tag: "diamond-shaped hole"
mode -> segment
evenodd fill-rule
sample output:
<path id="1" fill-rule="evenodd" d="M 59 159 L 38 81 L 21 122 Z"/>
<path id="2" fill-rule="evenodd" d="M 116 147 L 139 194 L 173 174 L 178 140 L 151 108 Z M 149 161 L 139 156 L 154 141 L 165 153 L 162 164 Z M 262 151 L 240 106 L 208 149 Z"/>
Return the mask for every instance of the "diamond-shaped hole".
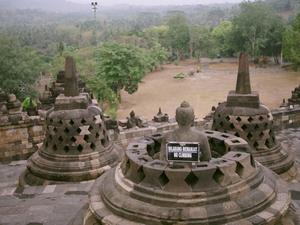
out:
<path id="1" fill-rule="evenodd" d="M 53 130 L 56 134 L 57 131 L 57 128 L 55 127 L 54 126 Z"/>
<path id="2" fill-rule="evenodd" d="M 240 137 L 239 133 L 237 131 L 234 135 L 237 137 Z"/>
<path id="3" fill-rule="evenodd" d="M 91 133 L 94 128 L 91 126 L 90 125 L 88 129 Z"/>
<path id="4" fill-rule="evenodd" d="M 255 128 L 255 130 L 259 129 L 259 125 L 257 123 L 254 128 Z"/>
<path id="5" fill-rule="evenodd" d="M 193 187 L 198 183 L 199 179 L 195 174 L 191 171 L 187 177 L 186 176 L 185 181 L 189 186 Z"/>
<path id="6" fill-rule="evenodd" d="M 252 117 L 249 117 L 248 120 L 250 123 L 254 120 Z"/>
<path id="7" fill-rule="evenodd" d="M 45 145 L 47 148 L 48 146 L 48 142 L 46 140 Z"/>
<path id="8" fill-rule="evenodd" d="M 48 135 L 48 139 L 51 141 L 53 139 L 52 135 Z"/>
<path id="9" fill-rule="evenodd" d="M 161 186 L 164 187 L 168 182 L 169 184 L 169 180 L 164 171 L 159 177 L 158 179 Z"/>
<path id="10" fill-rule="evenodd" d="M 71 140 L 74 144 L 76 142 L 76 138 L 75 137 L 71 137 L 70 141 Z"/>
<path id="11" fill-rule="evenodd" d="M 81 122 L 83 124 L 85 124 L 87 121 L 84 119 L 82 119 Z"/>
<path id="12" fill-rule="evenodd" d="M 145 177 L 144 170 L 143 172 L 143 167 L 142 166 L 137 170 L 137 174 L 139 182 L 141 182 Z"/>
<path id="13" fill-rule="evenodd" d="M 52 118 L 49 120 L 51 124 L 52 122 L 53 124 L 53 119 Z"/>
<path id="14" fill-rule="evenodd" d="M 63 137 L 61 136 L 57 139 L 61 142 L 63 142 Z"/>
<path id="15" fill-rule="evenodd" d="M 70 120 L 69 124 L 73 126 L 75 124 L 73 120 Z"/>
<path id="16" fill-rule="evenodd" d="M 55 145 L 53 145 L 53 150 L 56 151 L 57 150 L 57 146 Z"/>
<path id="17" fill-rule="evenodd" d="M 227 116 L 224 118 L 228 121 L 230 121 L 230 117 L 228 116 Z"/>
<path id="18" fill-rule="evenodd" d="M 249 133 L 247 136 L 248 139 L 252 139 L 253 137 L 252 133 Z"/>
<path id="19" fill-rule="evenodd" d="M 264 120 L 264 117 L 263 116 L 259 116 L 259 120 L 262 121 Z"/>
<path id="20" fill-rule="evenodd" d="M 223 127 L 224 125 L 223 121 L 222 121 L 219 123 L 220 127 Z"/>
<path id="21" fill-rule="evenodd" d="M 264 132 L 261 132 L 259 135 L 260 138 L 263 138 L 264 136 Z"/>
<path id="22" fill-rule="evenodd" d="M 90 148 L 94 150 L 96 149 L 96 145 L 93 143 L 91 143 Z"/>
<path id="23" fill-rule="evenodd" d="M 231 129 L 234 129 L 235 128 L 234 124 L 231 123 L 230 126 Z"/>
<path id="24" fill-rule="evenodd" d="M 271 143 L 269 139 L 268 138 L 265 142 L 265 145 L 269 148 L 271 148 Z"/>
<path id="25" fill-rule="evenodd" d="M 79 128 L 76 130 L 78 134 L 81 133 L 82 130 Z"/>
<path id="26" fill-rule="evenodd" d="M 69 150 L 70 150 L 68 146 L 65 146 L 64 149 L 65 152 L 69 152 Z"/>
<path id="27" fill-rule="evenodd" d="M 105 139 L 101 139 L 101 143 L 104 147 L 106 143 L 104 142 L 106 142 Z"/>
<path id="28" fill-rule="evenodd" d="M 89 135 L 84 135 L 84 139 L 87 143 L 89 140 Z"/>
<path id="29" fill-rule="evenodd" d="M 244 167 L 240 164 L 242 163 L 237 162 L 236 168 L 235 172 L 241 177 L 243 175 L 244 169 Z"/>
<path id="30" fill-rule="evenodd" d="M 253 146 L 256 148 L 260 145 L 256 142 L 254 142 Z"/>
<path id="31" fill-rule="evenodd" d="M 95 138 L 99 138 L 100 136 L 101 135 L 97 132 L 95 136 L 97 137 Z"/>
<path id="32" fill-rule="evenodd" d="M 239 122 L 241 122 L 243 120 L 239 117 L 238 117 L 235 119 Z"/>
<path id="33" fill-rule="evenodd" d="M 61 120 L 59 120 L 59 124 L 61 124 L 62 126 L 63 122 L 62 120 Z"/>
<path id="34" fill-rule="evenodd" d="M 221 183 L 223 181 L 224 177 L 224 175 L 222 171 L 218 168 L 217 169 L 214 174 L 213 177 L 213 178 L 217 183 Z"/>
<path id="35" fill-rule="evenodd" d="M 64 131 L 67 135 L 70 131 L 68 128 L 65 128 Z"/>
<path id="36" fill-rule="evenodd" d="M 244 124 L 241 128 L 245 131 L 248 127 Z"/>
<path id="37" fill-rule="evenodd" d="M 78 144 L 77 149 L 80 153 L 83 149 L 83 146 L 82 145 L 79 145 Z"/>

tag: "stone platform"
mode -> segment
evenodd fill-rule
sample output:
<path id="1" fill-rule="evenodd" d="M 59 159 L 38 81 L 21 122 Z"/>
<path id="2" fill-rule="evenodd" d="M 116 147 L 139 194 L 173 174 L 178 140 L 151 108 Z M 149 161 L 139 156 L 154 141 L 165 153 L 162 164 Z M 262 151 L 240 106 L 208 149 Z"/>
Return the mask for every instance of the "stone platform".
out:
<path id="1" fill-rule="evenodd" d="M 19 161 L 8 164 L 0 164 L 0 173 L 3 174 L 0 178 L 0 225 L 68 225 L 73 217 L 77 215 L 81 208 L 87 204 L 88 200 L 88 194 L 94 181 L 86 182 L 44 186 L 36 187 L 27 187 L 18 193 L 16 193 L 18 178 L 26 166 L 26 161 Z M 284 147 L 288 146 L 290 150 L 296 152 L 295 161 L 300 162 L 300 128 L 295 128 L 282 131 L 277 134 L 277 137 Z M 298 216 L 300 219 L 300 181 L 295 179 L 292 183 L 288 184 L 291 191 L 293 201 L 294 201 Z"/>

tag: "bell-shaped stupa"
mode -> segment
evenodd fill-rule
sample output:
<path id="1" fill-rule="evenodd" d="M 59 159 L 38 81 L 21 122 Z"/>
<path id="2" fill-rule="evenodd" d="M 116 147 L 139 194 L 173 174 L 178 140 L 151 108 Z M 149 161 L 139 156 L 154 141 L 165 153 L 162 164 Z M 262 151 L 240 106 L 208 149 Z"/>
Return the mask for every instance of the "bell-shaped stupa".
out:
<path id="1" fill-rule="evenodd" d="M 117 152 L 114 144 L 110 141 L 108 132 L 105 127 L 104 118 L 101 110 L 97 105 L 93 104 L 87 93 L 79 93 L 78 86 L 78 81 L 74 59 L 67 56 L 65 64 L 65 77 L 64 94 L 60 94 L 55 101 L 54 109 L 48 112 L 46 119 L 46 137 L 42 147 L 28 160 L 27 169 L 20 178 L 20 184 L 40 185 L 45 182 L 49 183 L 54 182 L 72 182 L 88 180 L 96 178 L 112 167 L 116 165 L 120 159 L 121 152 Z"/>
<path id="2" fill-rule="evenodd" d="M 265 105 L 261 104 L 258 93 L 251 90 L 248 56 L 242 53 L 239 60 L 239 68 L 236 89 L 235 91 L 230 91 L 227 98 L 227 101 L 219 105 L 216 110 L 213 117 L 213 130 L 229 133 L 242 138 L 248 142 L 252 149 L 252 153 L 255 159 L 265 166 L 269 168 L 287 180 L 291 179 L 296 175 L 296 171 L 293 158 L 290 152 L 284 150 L 281 145 L 276 139 L 273 124 L 273 117 L 269 109 Z"/>

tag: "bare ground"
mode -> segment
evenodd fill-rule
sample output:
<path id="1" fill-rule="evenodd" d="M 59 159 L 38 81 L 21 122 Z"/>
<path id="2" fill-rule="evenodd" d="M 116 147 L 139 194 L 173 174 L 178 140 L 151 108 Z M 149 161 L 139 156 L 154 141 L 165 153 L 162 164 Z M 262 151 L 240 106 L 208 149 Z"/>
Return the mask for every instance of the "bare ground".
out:
<path id="1" fill-rule="evenodd" d="M 164 66 L 164 70 L 150 73 L 143 79 L 143 83 L 140 84 L 138 92 L 132 95 L 122 92 L 122 100 L 118 112 L 118 119 L 126 118 L 131 110 L 135 111 L 137 115 L 150 119 L 157 113 L 159 107 L 171 116 L 174 116 L 175 108 L 184 100 L 189 101 L 195 110 L 196 116 L 200 118 L 204 116 L 210 111 L 212 106 L 216 106 L 220 102 L 225 101 L 228 91 L 235 89 L 236 77 L 238 67 L 237 63 L 202 63 L 201 69 L 201 73 L 197 74 L 192 77 L 187 77 L 182 80 L 177 80 L 172 77 L 180 72 L 187 73 L 192 70 L 196 70 L 197 66 L 196 62 L 184 62 L 177 66 L 171 64 Z M 258 68 L 251 66 L 251 75 L 252 89 L 259 92 L 261 101 L 271 109 L 276 108 L 281 104 L 283 98 L 289 98 L 293 89 L 300 83 L 300 73 L 294 72 L 286 71 L 277 66 L 270 66 L 266 68 Z"/>

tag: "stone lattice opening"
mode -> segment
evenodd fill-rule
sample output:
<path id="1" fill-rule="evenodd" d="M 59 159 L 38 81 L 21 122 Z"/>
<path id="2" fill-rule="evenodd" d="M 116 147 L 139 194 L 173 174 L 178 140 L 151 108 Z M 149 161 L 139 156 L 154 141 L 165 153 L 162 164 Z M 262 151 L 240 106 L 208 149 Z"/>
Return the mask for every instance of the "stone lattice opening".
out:
<path id="1" fill-rule="evenodd" d="M 248 139 L 252 139 L 253 137 L 252 133 L 250 131 L 247 136 Z"/>
<path id="2" fill-rule="evenodd" d="M 65 152 L 69 152 L 70 148 L 69 150 L 69 146 L 64 146 L 64 150 Z"/>
<path id="3" fill-rule="evenodd" d="M 59 136 L 58 140 L 61 142 L 63 142 L 63 137 L 61 136 Z"/>
<path id="4" fill-rule="evenodd" d="M 93 128 L 94 130 L 93 126 L 89 126 L 88 130 L 90 131 L 88 132 L 92 132 Z"/>
<path id="5" fill-rule="evenodd" d="M 248 126 L 244 124 L 241 128 L 245 131 L 248 127 L 246 127 Z"/>
<path id="6" fill-rule="evenodd" d="M 168 182 L 169 184 L 169 180 L 164 171 L 159 177 L 158 179 L 161 186 L 164 187 Z"/>
<path id="7" fill-rule="evenodd" d="M 185 178 L 185 181 L 189 186 L 193 187 L 198 183 L 199 179 L 193 172 L 190 172 L 188 176 Z"/>
<path id="8" fill-rule="evenodd" d="M 68 128 L 65 128 L 64 131 L 67 135 L 70 131 Z"/>
<path id="9" fill-rule="evenodd" d="M 239 122 L 241 122 L 243 120 L 239 117 L 238 117 L 235 119 Z"/>
<path id="10" fill-rule="evenodd" d="M 254 119 L 251 117 L 248 118 L 249 123 L 253 123 L 252 122 Z"/>
<path id="11" fill-rule="evenodd" d="M 87 121 L 84 119 L 82 119 L 81 122 L 83 124 L 85 124 Z"/>
<path id="12" fill-rule="evenodd" d="M 96 145 L 93 143 L 91 143 L 90 147 L 93 151 L 94 150 L 96 149 Z"/>
<path id="13" fill-rule="evenodd" d="M 56 151 L 57 151 L 57 146 L 55 145 L 53 145 L 53 150 Z"/>
<path id="14" fill-rule="evenodd" d="M 78 134 L 80 134 L 82 130 L 79 128 L 76 130 Z"/>
<path id="15" fill-rule="evenodd" d="M 143 172 L 143 167 L 141 166 L 137 171 L 138 182 L 141 182 L 145 177 L 144 170 Z"/>
<path id="16" fill-rule="evenodd" d="M 223 181 L 224 177 L 224 174 L 218 167 L 213 176 L 213 178 L 217 183 L 221 183 Z"/>
<path id="17" fill-rule="evenodd" d="M 70 141 L 71 140 L 74 144 L 76 142 L 76 138 L 75 137 L 71 137 Z"/>
<path id="18" fill-rule="evenodd" d="M 82 153 L 83 147 L 80 143 L 77 147 L 77 149 L 80 153 L 81 151 Z"/>
<path id="19" fill-rule="evenodd" d="M 235 172 L 241 177 L 243 173 L 244 169 L 244 168 L 238 161 L 237 163 Z"/>
<path id="20" fill-rule="evenodd" d="M 69 124 L 72 126 L 75 124 L 73 120 L 70 120 Z"/>
<path id="21" fill-rule="evenodd" d="M 87 143 L 89 140 L 89 135 L 84 135 L 84 139 Z"/>

